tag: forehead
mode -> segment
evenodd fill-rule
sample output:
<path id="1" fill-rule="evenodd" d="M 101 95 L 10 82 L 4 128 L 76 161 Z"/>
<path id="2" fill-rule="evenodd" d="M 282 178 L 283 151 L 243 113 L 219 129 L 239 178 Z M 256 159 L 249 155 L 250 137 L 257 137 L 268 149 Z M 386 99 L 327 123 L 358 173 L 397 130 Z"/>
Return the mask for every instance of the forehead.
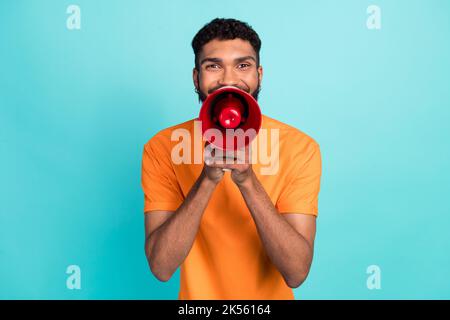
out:
<path id="1" fill-rule="evenodd" d="M 247 56 L 252 56 L 256 58 L 256 53 L 251 45 L 248 41 L 236 38 L 232 40 L 221 40 L 215 39 L 211 41 L 204 45 L 200 54 L 201 58 L 209 57 L 220 58 L 224 60 L 229 59 L 233 59 L 238 57 Z"/>

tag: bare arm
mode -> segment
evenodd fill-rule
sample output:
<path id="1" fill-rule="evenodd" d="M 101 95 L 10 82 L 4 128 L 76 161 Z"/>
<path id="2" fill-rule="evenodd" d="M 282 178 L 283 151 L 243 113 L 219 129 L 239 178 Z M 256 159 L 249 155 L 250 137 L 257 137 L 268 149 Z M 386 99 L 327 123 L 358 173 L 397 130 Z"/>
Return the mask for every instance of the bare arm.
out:
<path id="1" fill-rule="evenodd" d="M 172 212 L 166 211 L 164 215 L 159 214 L 153 216 L 153 213 L 146 213 L 146 229 L 145 252 L 152 273 L 161 281 L 168 281 L 187 256 L 194 242 L 200 224 L 201 218 L 212 194 L 217 184 L 223 175 L 221 170 L 213 169 L 205 169 L 205 166 L 199 177 L 189 192 L 184 201 L 176 211 Z"/>
<path id="2" fill-rule="evenodd" d="M 284 216 L 279 214 L 262 186 L 256 177 L 253 174 L 246 184 L 238 185 L 256 225 L 258 232 L 267 254 L 272 262 L 280 272 L 285 280 L 288 286 L 294 288 L 300 286 L 306 278 L 309 272 L 313 256 L 314 241 L 316 226 L 315 216 L 303 214 L 294 213 Z"/>
<path id="3" fill-rule="evenodd" d="M 245 164 L 227 164 L 216 162 L 210 165 L 216 168 L 227 168 L 232 170 L 231 177 L 238 187 L 255 222 L 256 227 L 266 252 L 271 261 L 279 270 L 288 286 L 293 288 L 301 285 L 308 275 L 312 261 L 313 255 L 314 241 L 316 229 L 316 221 L 315 216 L 299 213 L 286 213 L 282 215 L 277 210 L 253 171 L 252 166 L 249 162 L 248 153 L 249 146 L 246 146 L 245 160 Z"/>

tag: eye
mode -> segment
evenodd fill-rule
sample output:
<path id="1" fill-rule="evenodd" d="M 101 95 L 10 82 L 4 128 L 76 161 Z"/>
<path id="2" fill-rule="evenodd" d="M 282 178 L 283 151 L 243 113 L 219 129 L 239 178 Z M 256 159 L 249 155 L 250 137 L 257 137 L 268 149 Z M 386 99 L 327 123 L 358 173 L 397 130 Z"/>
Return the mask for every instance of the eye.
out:
<path id="1" fill-rule="evenodd" d="M 248 69 L 251 65 L 248 63 L 240 63 L 238 66 L 239 69 L 243 70 Z"/>
<path id="2" fill-rule="evenodd" d="M 210 64 L 205 67 L 207 70 L 212 69 L 218 69 L 221 67 L 217 64 Z"/>

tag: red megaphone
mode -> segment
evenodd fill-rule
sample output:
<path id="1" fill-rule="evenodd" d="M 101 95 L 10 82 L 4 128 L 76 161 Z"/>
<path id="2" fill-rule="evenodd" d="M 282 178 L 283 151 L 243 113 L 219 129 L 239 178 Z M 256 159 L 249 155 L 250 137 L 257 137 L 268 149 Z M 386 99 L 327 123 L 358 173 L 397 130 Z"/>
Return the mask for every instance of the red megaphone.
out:
<path id="1" fill-rule="evenodd" d="M 238 88 L 231 86 L 225 86 L 208 95 L 201 108 L 199 118 L 202 122 L 202 136 L 209 142 L 215 146 L 223 150 L 234 150 L 242 148 L 249 144 L 257 135 L 261 127 L 262 118 L 259 106 L 253 96 Z M 216 129 L 220 131 L 211 130 L 209 129 Z M 220 132 L 220 135 L 215 133 Z"/>

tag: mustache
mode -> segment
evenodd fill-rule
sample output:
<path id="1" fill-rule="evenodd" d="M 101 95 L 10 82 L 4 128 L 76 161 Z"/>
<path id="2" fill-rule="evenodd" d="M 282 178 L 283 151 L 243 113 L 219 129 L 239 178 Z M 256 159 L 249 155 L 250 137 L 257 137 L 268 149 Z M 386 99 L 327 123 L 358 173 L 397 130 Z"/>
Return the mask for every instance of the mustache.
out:
<path id="1" fill-rule="evenodd" d="M 210 94 L 215 91 L 223 87 L 225 87 L 225 85 L 219 85 L 215 87 L 214 87 L 209 90 L 208 89 L 208 94 Z M 250 88 L 248 86 L 245 88 L 244 88 L 240 86 L 233 86 L 231 87 L 235 87 L 244 91 L 250 94 Z"/>

